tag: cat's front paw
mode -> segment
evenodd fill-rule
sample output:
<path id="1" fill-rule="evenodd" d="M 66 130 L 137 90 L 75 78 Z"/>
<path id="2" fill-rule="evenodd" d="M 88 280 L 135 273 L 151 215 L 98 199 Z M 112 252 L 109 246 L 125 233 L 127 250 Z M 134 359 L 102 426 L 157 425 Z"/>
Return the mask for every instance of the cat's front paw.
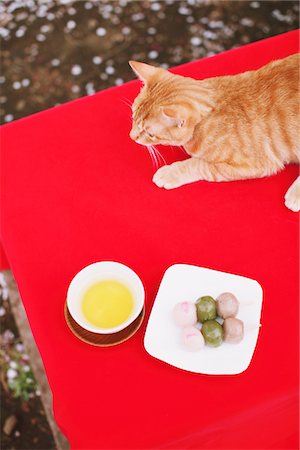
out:
<path id="1" fill-rule="evenodd" d="M 153 181 L 158 187 L 162 187 L 166 189 L 171 189 L 176 188 L 180 186 L 185 183 L 181 180 L 180 172 L 174 163 L 173 165 L 168 165 L 164 166 L 157 170 L 153 177 Z"/>
<path id="2" fill-rule="evenodd" d="M 285 196 L 285 204 L 287 208 L 294 212 L 299 212 L 300 210 L 300 181 L 298 178 L 292 185 L 286 193 Z"/>

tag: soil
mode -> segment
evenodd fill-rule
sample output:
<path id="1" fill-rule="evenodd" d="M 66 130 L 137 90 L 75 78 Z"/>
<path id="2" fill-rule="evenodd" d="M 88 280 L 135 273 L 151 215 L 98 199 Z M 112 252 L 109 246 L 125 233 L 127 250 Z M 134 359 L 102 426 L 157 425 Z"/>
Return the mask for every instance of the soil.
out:
<path id="1" fill-rule="evenodd" d="M 1 350 L 0 361 L 1 403 L 1 449 L 6 450 L 21 449 L 19 450 L 50 449 L 54 449 L 55 445 L 52 433 L 48 424 L 40 397 L 40 393 L 38 387 L 30 369 L 28 358 L 23 345 L 9 303 L 8 293 L 2 273 L 0 271 L 0 346 Z M 14 398 L 15 391 L 9 388 L 9 374 L 8 370 L 15 366 L 17 363 L 28 369 L 28 376 L 31 381 L 25 393 L 30 397 L 26 400 L 21 398 Z M 15 416 L 16 423 L 8 436 L 3 430 L 8 418 Z"/>
<path id="2" fill-rule="evenodd" d="M 0 108 L 1 122 L 5 123 L 66 102 L 133 79 L 134 75 L 128 65 L 128 60 L 133 59 L 169 67 L 218 53 L 222 51 L 298 28 L 299 5 L 297 1 L 230 1 L 194 0 L 178 1 L 172 0 L 158 1 L 135 1 L 121 0 L 117 1 L 27 0 L 3 0 L 0 7 L 2 46 L 0 85 Z"/>
<path id="3" fill-rule="evenodd" d="M 31 399 L 27 402 L 21 402 L 17 399 L 14 399 L 10 396 L 4 395 L 1 401 L 1 428 L 3 428 L 3 424 L 7 417 L 12 415 L 16 415 L 17 423 L 11 435 L 9 436 L 2 432 L 1 435 L 1 448 L 4 450 L 23 449 L 21 450 L 48 449 L 54 449 L 55 445 L 40 399 L 36 398 Z"/>

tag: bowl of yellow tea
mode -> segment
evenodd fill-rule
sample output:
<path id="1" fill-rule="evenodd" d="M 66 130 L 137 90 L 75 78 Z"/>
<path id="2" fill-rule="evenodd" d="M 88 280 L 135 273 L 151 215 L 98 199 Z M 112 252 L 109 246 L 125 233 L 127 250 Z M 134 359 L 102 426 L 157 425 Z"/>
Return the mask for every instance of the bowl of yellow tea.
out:
<path id="1" fill-rule="evenodd" d="M 74 277 L 69 286 L 67 294 L 67 304 L 69 312 L 75 321 L 82 327 L 94 333 L 108 334 L 120 331 L 128 326 L 138 317 L 142 310 L 144 305 L 144 287 L 138 275 L 130 268 L 120 263 L 107 261 L 92 264 L 84 268 Z"/>

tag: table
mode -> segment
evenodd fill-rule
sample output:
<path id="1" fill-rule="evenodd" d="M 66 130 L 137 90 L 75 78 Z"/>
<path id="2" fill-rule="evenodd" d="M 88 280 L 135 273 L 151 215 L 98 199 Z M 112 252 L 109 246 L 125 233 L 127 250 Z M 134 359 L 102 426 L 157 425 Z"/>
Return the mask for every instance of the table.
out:
<path id="1" fill-rule="evenodd" d="M 158 189 L 151 181 L 154 171 L 149 157 L 141 147 L 132 142 L 128 136 L 131 123 L 130 112 L 123 99 L 133 100 L 140 88 L 140 81 L 134 81 L 2 126 L 1 240 L 20 291 L 34 336 L 41 354 L 54 398 L 53 403 L 57 423 L 70 441 L 72 449 L 144 449 L 148 448 L 215 449 L 246 449 L 297 448 L 298 408 L 298 308 L 299 216 L 285 208 L 283 201 L 284 194 L 297 175 L 297 166 L 290 166 L 277 175 L 268 178 L 227 183 L 198 182 L 172 191 Z M 258 280 L 264 291 L 262 327 L 252 362 L 246 372 L 235 376 L 205 376 L 181 371 L 149 356 L 143 348 L 143 336 L 153 301 L 166 267 L 179 262 L 198 265 L 247 276 Z M 99 260 L 114 260 L 127 264 L 139 274 L 146 288 L 146 320 L 134 337 L 122 345 L 106 349 L 90 347 L 75 338 L 66 325 L 63 312 L 68 284 L 74 275 L 86 265 Z M 174 72 L 198 78 L 237 73 L 259 67 L 273 59 L 281 58 L 298 51 L 298 30 L 176 68 Z M 179 149 L 163 148 L 162 152 L 168 163 L 185 157 Z M 282 337 L 285 316 L 289 327 Z"/>

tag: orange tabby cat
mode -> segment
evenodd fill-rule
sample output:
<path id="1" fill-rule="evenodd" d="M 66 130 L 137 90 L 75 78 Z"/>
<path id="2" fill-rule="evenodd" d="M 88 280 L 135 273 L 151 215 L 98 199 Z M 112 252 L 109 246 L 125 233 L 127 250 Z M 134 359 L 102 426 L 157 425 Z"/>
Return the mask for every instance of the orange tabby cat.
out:
<path id="1" fill-rule="evenodd" d="M 154 174 L 153 181 L 157 186 L 169 189 L 200 180 L 215 181 L 226 181 L 262 177 L 276 173 L 288 163 L 299 163 L 300 159 L 299 75 L 299 53 L 284 59 L 272 62 L 259 69 L 232 76 L 225 76 L 206 79 L 201 81 L 173 74 L 163 69 L 154 67 L 140 62 L 129 61 L 133 70 L 145 84 L 132 105 L 133 125 L 130 135 L 133 140 L 142 145 L 149 146 L 157 144 L 183 146 L 191 158 L 162 167 Z M 293 211 L 300 211 L 300 177 L 298 177 L 285 194 L 285 205 Z"/>

